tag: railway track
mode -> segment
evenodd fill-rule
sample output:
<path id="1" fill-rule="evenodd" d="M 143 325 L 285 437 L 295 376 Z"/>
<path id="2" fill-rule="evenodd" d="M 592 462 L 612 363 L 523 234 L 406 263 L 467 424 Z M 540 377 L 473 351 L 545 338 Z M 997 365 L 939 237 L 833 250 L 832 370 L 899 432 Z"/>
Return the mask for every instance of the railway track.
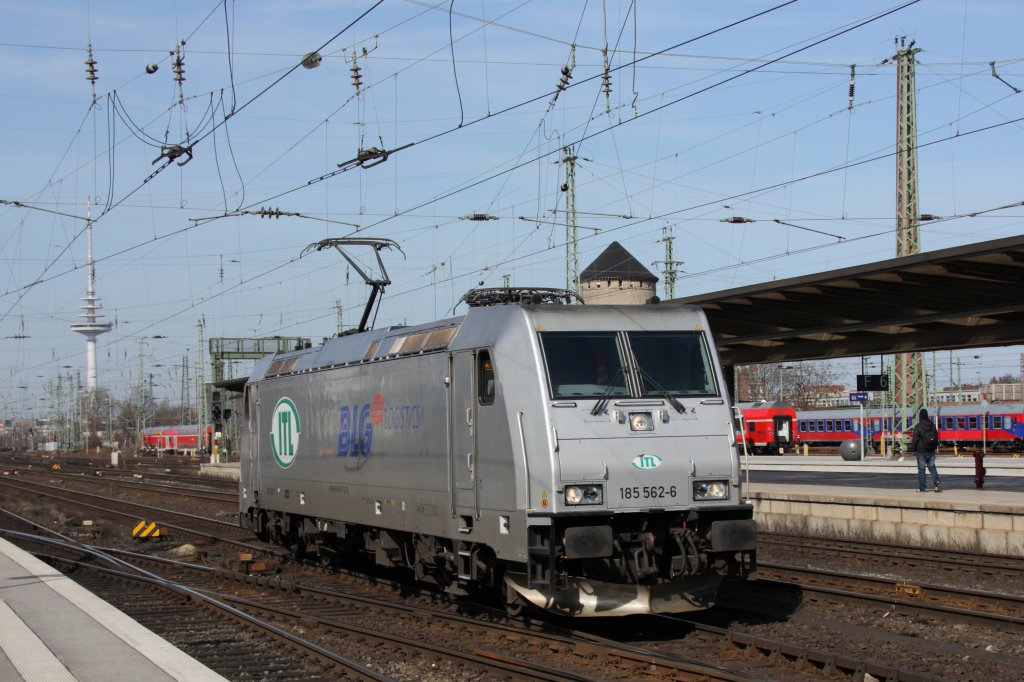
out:
<path id="1" fill-rule="evenodd" d="M 203 602 L 242 619 L 246 627 L 268 630 L 271 635 L 288 638 L 290 646 L 309 649 L 311 640 L 317 643 L 312 653 L 334 666 L 345 666 L 345 676 L 314 676 L 308 679 L 382 679 L 366 675 L 361 668 L 388 668 L 379 662 L 385 656 L 393 667 L 403 661 L 429 662 L 430 671 L 447 679 L 492 679 L 591 680 L 597 677 L 604 679 L 729 680 L 752 680 L 765 678 L 691 660 L 661 656 L 612 642 L 600 642 L 592 637 L 584 641 L 564 635 L 419 608 L 276 578 L 269 579 L 138 554 L 84 547 L 65 538 L 57 542 L 24 533 L 6 532 L 7 537 L 54 565 L 73 566 L 80 581 L 177 645 L 186 633 L 180 623 L 189 622 L 186 651 L 225 675 L 234 672 L 244 654 L 229 653 L 230 667 L 210 665 L 209 654 L 195 643 L 224 626 L 220 621 L 197 628 L 192 622 L 202 617 L 175 604 L 176 595 L 201 596 Z M 252 661 L 251 666 L 266 666 L 272 680 L 288 667 L 276 655 L 269 663 Z M 355 640 L 361 653 L 332 654 L 338 648 L 350 649 Z M 155 586 L 172 592 L 171 598 L 149 594 Z M 96 566 L 93 559 L 116 564 L 117 568 Z M 16 522 L 28 526 L 28 520 L 16 518 Z M 224 658 L 223 650 L 214 658 Z"/>
<path id="2" fill-rule="evenodd" d="M 868 606 L 863 587 L 819 584 L 826 579 L 818 574 L 803 585 L 763 582 L 755 596 L 741 596 L 737 607 L 778 602 L 772 615 L 764 617 L 768 609 L 736 611 L 725 608 L 691 618 L 661 618 L 631 619 L 632 630 L 607 632 L 582 621 L 572 623 L 572 630 L 557 628 L 561 640 L 531 643 L 527 635 L 513 629 L 490 635 L 462 623 L 446 625 L 439 636 L 448 643 L 472 644 L 469 654 L 486 658 L 499 657 L 508 665 L 518 664 L 520 657 L 538 668 L 525 676 L 540 676 L 545 666 L 558 670 L 563 680 L 577 674 L 610 679 L 691 679 L 672 667 L 691 663 L 694 650 L 712 664 L 704 679 L 749 679 L 758 677 L 783 680 L 814 679 L 823 674 L 860 680 L 866 673 L 882 680 L 934 679 L 935 670 L 921 671 L 920 647 L 937 646 L 928 636 L 937 623 L 942 628 L 968 627 L 970 631 L 990 631 L 992 626 L 964 625 L 959 619 L 979 610 L 968 603 L 943 611 L 928 608 L 927 600 L 906 593 L 907 607 L 893 608 L 894 579 L 882 580 L 875 606 Z M 374 613 L 364 602 L 339 603 L 362 595 L 363 589 L 338 586 L 345 578 L 289 561 L 286 553 L 275 549 L 264 567 L 280 577 L 255 574 L 241 579 L 235 571 L 221 571 L 240 586 L 226 587 L 222 584 L 208 588 L 214 593 L 234 596 L 258 606 L 281 608 L 281 613 L 260 612 L 253 615 L 306 631 L 313 621 L 330 631 L 334 620 L 352 626 L 352 613 Z M 435 604 L 437 609 L 421 607 L 417 615 L 390 620 L 373 615 L 360 626 L 369 632 L 407 628 L 414 619 L 436 624 L 466 604 L 444 603 L 441 596 L 429 593 L 410 599 L 422 589 L 399 585 L 380 598 L 392 605 Z M 964 669 L 998 670 L 997 677 L 1024 677 L 1021 658 L 950 645 L 948 659 L 971 657 Z M 865 559 L 854 564 L 871 572 L 870 547 L 845 547 L 846 543 L 830 542 L 827 546 L 811 545 L 806 552 L 834 565 L 861 552 Z M 104 503 L 93 496 L 68 496 L 61 486 L 52 486 L 48 493 L 64 508 L 81 503 L 101 509 Z M 489 620 L 528 631 L 537 629 L 537 621 L 514 622 L 480 609 L 471 621 Z M 300 583 L 306 594 L 302 603 L 278 602 L 282 594 L 293 592 Z M 946 573 L 966 573 L 970 568 L 947 556 Z M 919 635 L 886 629 L 896 621 L 905 630 L 922 625 Z M 329 635 L 350 640 L 371 637 L 365 632 Z M 783 539 L 775 546 L 785 553 L 794 551 L 787 542 L 804 540 Z M 841 647 L 822 635 L 827 632 L 842 633 Z M 1021 632 L 1021 624 L 1009 621 L 1006 636 Z M 983 566 L 982 573 L 1015 568 Z M 267 585 L 260 589 L 242 586 L 249 581 Z M 556 629 L 549 619 L 540 625 L 549 632 Z M 219 523 L 222 532 L 229 525 L 233 534 L 238 530 L 233 524 Z M 38 497 L 40 488 L 30 484 L 31 496 Z M 777 568 L 765 562 L 762 575 Z M 925 560 L 917 554 L 908 560 L 920 564 Z M 214 537 L 219 532 L 211 527 L 203 532 Z M 372 592 L 364 578 L 352 577 Z M 927 595 L 934 595 L 931 585 L 923 585 Z M 859 622 L 843 622 L 861 613 Z M 397 648 L 399 643 L 384 643 L 379 646 Z M 425 660 L 425 654 L 402 654 Z M 462 669 L 467 663 L 444 663 Z M 621 653 L 609 654 L 610 647 L 619 647 Z M 316 590 L 326 590 L 329 596 L 316 595 Z M 583 667 L 580 673 L 566 661 Z M 949 662 L 944 670 L 957 669 Z M 881 558 L 883 564 L 897 559 Z"/>
<path id="3" fill-rule="evenodd" d="M 438 601 L 437 609 L 411 606 L 398 593 L 410 594 L 411 588 L 399 585 L 383 596 L 368 596 L 363 589 L 344 589 L 337 584 L 338 578 L 313 567 L 290 564 L 267 567 L 280 576 L 252 575 L 174 562 L 146 555 L 134 555 L 131 562 L 144 564 L 151 573 L 160 564 L 164 578 L 206 591 L 260 618 L 292 623 L 291 627 L 307 632 L 311 623 L 343 633 L 346 638 L 374 638 L 382 646 L 412 646 L 402 639 L 381 638 L 381 633 L 402 633 L 406 639 L 432 641 L 451 660 L 464 660 L 458 665 L 471 665 L 480 658 L 528 671 L 528 677 L 550 679 L 669 679 L 795 679 L 799 667 L 809 661 L 820 662 L 820 669 L 836 668 L 833 657 L 791 645 L 771 648 L 736 645 L 745 641 L 741 633 L 707 631 L 706 637 L 715 641 L 708 650 L 716 652 L 711 664 L 677 652 L 667 655 L 643 646 L 600 636 L 582 629 L 552 628 L 550 623 L 529 618 L 516 623 L 497 611 L 476 605 L 473 619 L 457 612 L 466 605 L 453 604 L 435 593 L 419 601 Z M 776 657 L 779 650 L 800 652 L 796 657 Z M 850 669 L 870 669 L 864 662 L 851 662 Z M 197 570 L 198 578 L 182 576 L 184 570 Z M 412 624 L 418 625 L 416 637 L 409 637 Z"/>
<path id="4" fill-rule="evenodd" d="M 214 489 L 201 482 L 189 482 L 185 488 L 183 483 L 155 483 L 144 480 L 142 475 L 129 472 L 121 472 L 111 473 L 105 470 L 89 470 L 78 473 L 64 471 L 20 469 L 17 475 L 22 478 L 41 479 L 97 488 L 109 488 L 117 484 L 131 490 L 157 494 L 161 496 L 172 496 L 223 503 L 232 508 L 237 507 L 238 498 L 237 484 L 231 489 Z"/>
<path id="5" fill-rule="evenodd" d="M 66 514 L 77 508 L 82 514 L 115 519 L 106 527 L 91 526 L 81 529 L 86 534 L 108 534 L 128 542 L 131 530 L 140 520 L 154 521 L 161 528 L 163 537 L 171 535 L 177 538 L 222 545 L 224 554 L 239 551 L 261 556 L 273 562 L 285 561 L 289 555 L 284 550 L 255 543 L 251 534 L 239 528 L 234 520 L 223 520 L 146 504 L 117 497 L 74 490 L 27 480 L 20 477 L 2 477 L 0 481 L 0 490 L 17 495 L 31 493 L 33 505 L 45 499 Z"/>
<path id="6" fill-rule="evenodd" d="M 896 611 L 930 617 L 941 617 L 947 620 L 1016 633 L 1024 633 L 1024 619 L 1019 614 L 1024 613 L 1024 597 L 953 588 L 918 582 L 909 582 L 836 571 L 760 562 L 761 582 L 769 581 L 781 586 L 798 587 L 803 591 L 805 599 L 827 599 L 843 604 L 854 603 L 871 606 L 885 613 Z"/>
<path id="7" fill-rule="evenodd" d="M 1020 593 L 1018 587 L 1024 579 L 1024 557 L 976 553 L 880 543 L 791 536 L 762 532 L 759 536 L 759 556 L 793 563 L 798 560 L 816 566 L 826 559 L 833 565 L 838 561 L 847 566 L 856 566 L 858 571 L 871 574 L 894 575 L 940 583 L 970 587 L 984 580 L 985 588 L 997 592 L 1002 588 Z"/>
<path id="8" fill-rule="evenodd" d="M 233 679 L 272 680 L 290 679 L 317 680 L 370 680 L 384 682 L 397 679 L 349 657 L 337 653 L 264 620 L 252 616 L 226 602 L 183 585 L 141 572 L 125 562 L 118 562 L 120 569 L 98 564 L 111 561 L 104 552 L 65 541 L 55 542 L 38 537 L 28 538 L 21 534 L 10 537 L 26 544 L 46 547 L 34 551 L 37 557 L 57 568 L 72 572 L 78 582 L 223 676 Z"/>

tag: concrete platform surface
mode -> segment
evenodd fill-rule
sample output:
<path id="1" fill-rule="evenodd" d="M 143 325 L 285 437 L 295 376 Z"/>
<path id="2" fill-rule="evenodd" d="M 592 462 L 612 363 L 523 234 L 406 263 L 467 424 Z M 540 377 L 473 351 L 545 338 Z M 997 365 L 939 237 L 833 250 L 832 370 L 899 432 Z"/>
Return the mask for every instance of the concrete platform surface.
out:
<path id="1" fill-rule="evenodd" d="M 51 567 L 7 541 L 0 540 L 0 680 L 34 682 L 108 682 L 114 679 L 125 680 L 211 682 L 225 679 L 123 613 Z"/>
<path id="2" fill-rule="evenodd" d="M 915 455 L 909 454 L 902 459 L 892 459 L 876 455 L 867 455 L 863 460 L 847 461 L 838 455 L 811 455 L 757 456 L 741 457 L 741 465 L 753 471 L 821 471 L 879 473 L 912 472 L 916 474 L 917 467 Z M 1011 476 L 1024 477 L 1024 458 L 990 455 L 983 458 L 983 465 L 986 470 L 986 476 L 996 477 Z M 941 474 L 973 476 L 975 466 L 973 457 L 939 454 L 935 462 Z"/>
<path id="3" fill-rule="evenodd" d="M 863 461 L 847 462 L 838 457 L 811 457 L 793 456 L 751 458 L 744 491 L 754 505 L 758 528 L 770 532 L 878 542 L 1024 557 L 1024 459 L 986 458 L 986 487 L 975 489 L 973 459 L 940 456 L 937 461 L 943 492 L 917 492 L 917 466 L 913 456 L 902 461 L 871 457 Z"/>

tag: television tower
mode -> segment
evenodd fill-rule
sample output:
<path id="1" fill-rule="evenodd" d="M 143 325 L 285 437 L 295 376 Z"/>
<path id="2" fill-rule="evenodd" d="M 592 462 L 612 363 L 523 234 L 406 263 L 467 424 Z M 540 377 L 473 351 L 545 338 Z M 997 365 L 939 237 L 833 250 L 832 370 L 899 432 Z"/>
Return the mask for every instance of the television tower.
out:
<path id="1" fill-rule="evenodd" d="M 77 316 L 85 320 L 81 323 L 70 325 L 71 330 L 86 336 L 86 355 L 87 361 L 86 384 L 87 389 L 90 393 L 95 390 L 97 382 L 96 359 L 96 338 L 101 334 L 111 330 L 112 324 L 108 322 L 100 322 L 102 307 L 99 303 L 99 297 L 95 295 L 94 287 L 95 271 L 93 256 L 91 209 L 88 196 L 87 198 L 86 230 L 87 242 L 87 285 L 86 294 L 82 298 L 84 304 L 80 307 L 84 312 Z"/>

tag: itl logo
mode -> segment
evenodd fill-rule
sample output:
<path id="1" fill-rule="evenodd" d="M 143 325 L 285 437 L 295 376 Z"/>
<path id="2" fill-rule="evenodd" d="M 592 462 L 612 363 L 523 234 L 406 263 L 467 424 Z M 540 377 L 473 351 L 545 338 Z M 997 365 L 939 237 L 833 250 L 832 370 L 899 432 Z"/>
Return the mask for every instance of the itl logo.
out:
<path id="1" fill-rule="evenodd" d="M 275 406 L 271 419 L 270 445 L 275 459 L 278 465 L 283 468 L 289 468 L 294 460 L 297 452 L 301 430 L 298 412 L 293 402 L 288 397 L 281 397 Z"/>
<path id="2" fill-rule="evenodd" d="M 640 454 L 632 460 L 631 465 L 636 468 L 642 470 L 648 470 L 657 468 L 662 463 L 663 458 L 654 454 Z"/>

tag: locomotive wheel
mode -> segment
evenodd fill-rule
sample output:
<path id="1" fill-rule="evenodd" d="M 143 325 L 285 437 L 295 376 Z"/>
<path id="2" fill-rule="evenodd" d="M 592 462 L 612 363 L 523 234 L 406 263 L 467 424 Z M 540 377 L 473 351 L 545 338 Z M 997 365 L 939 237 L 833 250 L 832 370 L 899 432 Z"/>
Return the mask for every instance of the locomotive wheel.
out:
<path id="1" fill-rule="evenodd" d="M 259 540 L 263 542 L 270 542 L 270 534 L 268 530 L 267 518 L 265 514 L 260 514 L 256 519 L 256 535 Z"/>

